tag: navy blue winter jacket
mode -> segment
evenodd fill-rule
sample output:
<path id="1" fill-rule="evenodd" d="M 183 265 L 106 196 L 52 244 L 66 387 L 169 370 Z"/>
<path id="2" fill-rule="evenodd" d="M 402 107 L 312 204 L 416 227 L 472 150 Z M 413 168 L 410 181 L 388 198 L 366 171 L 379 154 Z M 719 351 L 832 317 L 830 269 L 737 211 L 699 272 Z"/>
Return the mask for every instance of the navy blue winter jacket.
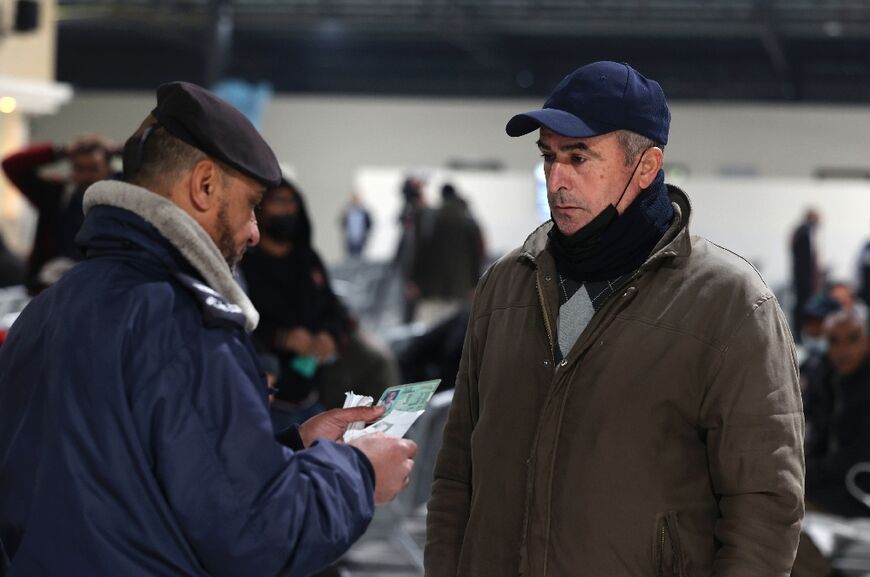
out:
<path id="1" fill-rule="evenodd" d="M 373 472 L 367 459 L 354 448 L 325 441 L 295 453 L 275 442 L 268 416 L 265 385 L 248 336 L 197 293 L 179 280 L 198 276 L 191 264 L 150 224 L 131 211 L 101 205 L 90 210 L 78 238 L 88 257 L 23 311 L 0 350 L 0 538 L 11 560 L 12 576 L 291 576 L 309 575 L 339 557 L 366 528 L 373 513 Z"/>

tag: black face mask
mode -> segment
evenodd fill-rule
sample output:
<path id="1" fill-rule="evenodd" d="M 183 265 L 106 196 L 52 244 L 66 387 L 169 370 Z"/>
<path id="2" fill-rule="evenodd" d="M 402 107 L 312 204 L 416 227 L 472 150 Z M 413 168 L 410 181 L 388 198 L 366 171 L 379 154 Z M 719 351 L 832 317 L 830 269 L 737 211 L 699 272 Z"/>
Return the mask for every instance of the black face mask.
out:
<path id="1" fill-rule="evenodd" d="M 604 233 L 619 216 L 616 206 L 621 202 L 643 158 L 642 154 L 620 196 L 615 203 L 611 203 L 600 213 L 594 217 L 591 221 L 571 235 L 566 235 L 559 230 L 558 226 L 553 226 L 550 235 L 551 240 L 557 245 L 559 251 L 573 260 L 584 260 L 598 251 Z"/>
<path id="2" fill-rule="evenodd" d="M 265 219 L 262 223 L 263 232 L 272 239 L 281 242 L 288 242 L 295 241 L 300 228 L 298 215 L 292 214 Z"/>

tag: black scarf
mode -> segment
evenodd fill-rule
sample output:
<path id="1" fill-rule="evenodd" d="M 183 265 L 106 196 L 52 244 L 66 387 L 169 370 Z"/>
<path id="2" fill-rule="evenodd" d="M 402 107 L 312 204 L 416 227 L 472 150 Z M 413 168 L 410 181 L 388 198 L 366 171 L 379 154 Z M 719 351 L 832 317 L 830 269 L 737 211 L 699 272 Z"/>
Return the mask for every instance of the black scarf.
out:
<path id="1" fill-rule="evenodd" d="M 554 256 L 559 274 L 579 282 L 613 280 L 638 269 L 648 257 L 657 243 L 668 229 L 673 217 L 673 208 L 670 201 L 663 171 L 659 171 L 653 183 L 642 191 L 626 210 L 596 234 L 591 235 L 582 228 L 572 235 L 564 235 L 554 223 L 549 235 L 550 241 L 549 246 Z"/>

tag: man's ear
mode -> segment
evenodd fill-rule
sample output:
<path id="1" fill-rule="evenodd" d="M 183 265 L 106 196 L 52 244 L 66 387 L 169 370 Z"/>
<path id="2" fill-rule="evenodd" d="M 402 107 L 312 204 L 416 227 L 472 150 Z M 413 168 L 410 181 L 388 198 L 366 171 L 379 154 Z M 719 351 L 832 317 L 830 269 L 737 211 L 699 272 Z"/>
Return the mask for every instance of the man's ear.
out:
<path id="1" fill-rule="evenodd" d="M 663 151 L 657 147 L 651 147 L 644 152 L 638 170 L 638 183 L 643 190 L 650 186 L 663 166 Z"/>
<path id="2" fill-rule="evenodd" d="M 219 167 L 213 160 L 207 159 L 203 159 L 196 163 L 191 173 L 191 176 L 188 182 L 188 194 L 192 208 L 197 211 L 202 212 L 207 212 L 217 205 L 219 198 L 219 189 L 221 185 L 221 173 Z"/>

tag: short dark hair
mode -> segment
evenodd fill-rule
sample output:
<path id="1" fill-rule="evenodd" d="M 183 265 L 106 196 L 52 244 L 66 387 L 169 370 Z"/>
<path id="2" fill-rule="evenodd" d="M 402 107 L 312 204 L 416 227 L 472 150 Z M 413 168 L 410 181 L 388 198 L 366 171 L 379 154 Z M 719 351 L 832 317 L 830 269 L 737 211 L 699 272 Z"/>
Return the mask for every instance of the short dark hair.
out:
<path id="1" fill-rule="evenodd" d="M 856 308 L 850 309 L 841 309 L 830 314 L 824 319 L 824 327 L 826 331 L 836 325 L 843 323 L 848 323 L 860 329 L 863 335 L 868 335 L 867 320 L 867 314 L 864 309 Z"/>
<path id="2" fill-rule="evenodd" d="M 209 158 L 204 152 L 188 144 L 169 133 L 162 125 L 144 125 L 130 137 L 125 145 L 125 177 L 127 181 L 153 190 L 162 188 L 181 173 L 192 168 L 197 162 Z M 130 160 L 126 152 L 132 146 L 142 151 L 134 163 Z M 146 135 L 146 131 L 150 126 L 154 127 Z M 144 145 L 140 144 L 144 136 Z"/>
<path id="3" fill-rule="evenodd" d="M 632 164 L 639 154 L 652 147 L 657 147 L 663 150 L 666 146 L 647 137 L 629 130 L 622 129 L 617 131 L 617 138 L 622 148 L 625 155 L 625 164 L 628 166 Z"/>
<path id="4" fill-rule="evenodd" d="M 451 183 L 447 183 L 443 185 L 441 190 L 442 198 L 446 199 L 450 199 L 458 197 L 458 194 L 455 187 Z"/>
<path id="5" fill-rule="evenodd" d="M 83 143 L 78 143 L 71 148 L 68 154 L 70 158 L 81 155 L 101 154 L 104 160 L 108 165 L 111 161 L 112 153 L 108 146 L 99 142 L 85 142 Z"/>

